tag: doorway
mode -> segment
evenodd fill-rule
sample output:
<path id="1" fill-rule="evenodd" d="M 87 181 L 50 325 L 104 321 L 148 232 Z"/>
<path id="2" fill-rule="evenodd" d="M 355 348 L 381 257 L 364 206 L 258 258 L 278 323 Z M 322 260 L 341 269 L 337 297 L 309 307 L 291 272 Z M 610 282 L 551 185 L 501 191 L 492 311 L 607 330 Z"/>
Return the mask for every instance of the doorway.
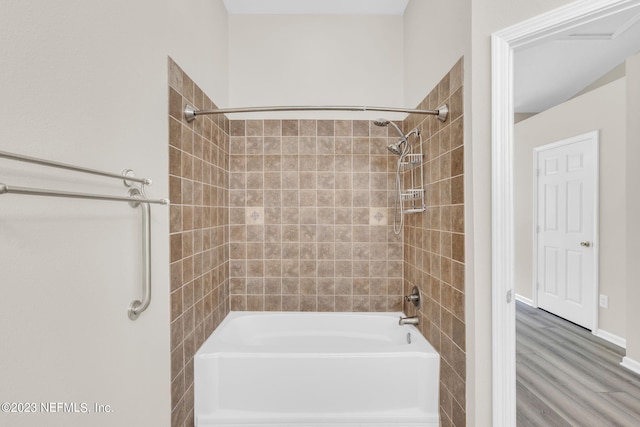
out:
<path id="1" fill-rule="evenodd" d="M 492 195 L 492 287 L 492 367 L 493 385 L 492 389 L 493 425 L 497 427 L 516 426 L 515 349 L 514 261 L 513 257 L 514 239 L 513 167 L 514 69 L 514 56 L 517 49 L 535 46 L 551 39 L 557 34 L 589 22 L 593 22 L 640 6 L 640 1 L 617 0 L 613 1 L 582 1 L 573 3 L 493 34 L 492 39 Z"/>

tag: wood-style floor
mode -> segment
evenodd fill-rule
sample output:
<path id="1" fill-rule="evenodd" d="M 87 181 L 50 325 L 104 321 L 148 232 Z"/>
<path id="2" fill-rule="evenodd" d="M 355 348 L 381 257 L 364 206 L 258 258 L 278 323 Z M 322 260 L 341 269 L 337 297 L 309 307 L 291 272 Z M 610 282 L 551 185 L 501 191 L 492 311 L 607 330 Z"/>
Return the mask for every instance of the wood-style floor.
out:
<path id="1" fill-rule="evenodd" d="M 620 366 L 625 350 L 593 335 L 587 330 L 539 309 L 532 308 L 517 301 L 516 315 L 517 387 L 517 427 L 540 426 L 544 427 L 559 426 L 598 427 L 603 426 L 640 426 L 640 377 Z"/>

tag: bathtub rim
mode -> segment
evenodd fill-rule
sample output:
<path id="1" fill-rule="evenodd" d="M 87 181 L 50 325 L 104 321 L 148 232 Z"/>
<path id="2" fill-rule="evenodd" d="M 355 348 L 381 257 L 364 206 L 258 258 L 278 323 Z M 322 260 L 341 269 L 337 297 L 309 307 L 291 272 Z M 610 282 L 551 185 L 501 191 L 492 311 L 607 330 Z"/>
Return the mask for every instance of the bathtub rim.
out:
<path id="1" fill-rule="evenodd" d="M 261 347 L 231 343 L 216 339 L 223 333 L 224 327 L 236 319 L 255 316 L 320 317 L 328 316 L 365 317 L 386 317 L 394 320 L 406 315 L 401 312 L 305 312 L 283 311 L 230 311 L 218 326 L 203 342 L 195 353 L 193 358 L 207 358 L 213 355 L 232 355 L 240 356 L 245 354 L 256 355 L 294 355 L 298 357 L 302 357 L 322 355 L 340 357 L 363 357 L 368 355 L 400 357 L 404 354 L 413 355 L 417 353 L 439 358 L 440 354 L 415 325 L 397 325 L 405 332 L 411 332 L 413 337 L 417 337 L 411 350 L 402 345 L 389 346 L 383 349 L 360 351 L 324 351 L 318 352 L 306 351 L 293 351 L 289 349 L 280 349 L 269 346 Z"/>

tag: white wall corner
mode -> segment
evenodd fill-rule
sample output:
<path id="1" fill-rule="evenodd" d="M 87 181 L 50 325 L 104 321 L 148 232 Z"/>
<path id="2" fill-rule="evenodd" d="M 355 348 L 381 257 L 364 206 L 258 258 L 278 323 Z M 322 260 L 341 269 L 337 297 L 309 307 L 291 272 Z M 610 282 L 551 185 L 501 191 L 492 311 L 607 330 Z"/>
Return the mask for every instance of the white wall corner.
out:
<path id="1" fill-rule="evenodd" d="M 640 362 L 638 362 L 628 357 L 624 357 L 620 365 L 629 370 L 635 373 L 640 375 Z"/>

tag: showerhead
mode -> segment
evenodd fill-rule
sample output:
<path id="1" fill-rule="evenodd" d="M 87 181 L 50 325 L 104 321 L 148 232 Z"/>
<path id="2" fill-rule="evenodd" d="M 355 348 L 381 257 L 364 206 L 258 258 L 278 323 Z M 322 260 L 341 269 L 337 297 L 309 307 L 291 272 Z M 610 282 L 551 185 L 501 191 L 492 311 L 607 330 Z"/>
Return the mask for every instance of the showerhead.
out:
<path id="1" fill-rule="evenodd" d="M 401 140 L 394 144 L 394 143 L 388 145 L 387 149 L 394 154 L 401 156 L 403 156 L 408 149 L 409 144 L 407 138 L 400 129 L 395 123 L 383 118 L 378 119 L 373 121 L 374 125 L 382 127 L 385 127 L 390 125 L 397 131 L 401 138 Z M 404 144 L 404 146 L 401 145 Z"/>
<path id="2" fill-rule="evenodd" d="M 390 152 L 399 156 L 403 155 L 404 148 L 401 148 L 401 146 L 404 142 L 404 140 L 401 140 L 396 143 L 392 143 L 387 146 L 387 148 Z"/>

